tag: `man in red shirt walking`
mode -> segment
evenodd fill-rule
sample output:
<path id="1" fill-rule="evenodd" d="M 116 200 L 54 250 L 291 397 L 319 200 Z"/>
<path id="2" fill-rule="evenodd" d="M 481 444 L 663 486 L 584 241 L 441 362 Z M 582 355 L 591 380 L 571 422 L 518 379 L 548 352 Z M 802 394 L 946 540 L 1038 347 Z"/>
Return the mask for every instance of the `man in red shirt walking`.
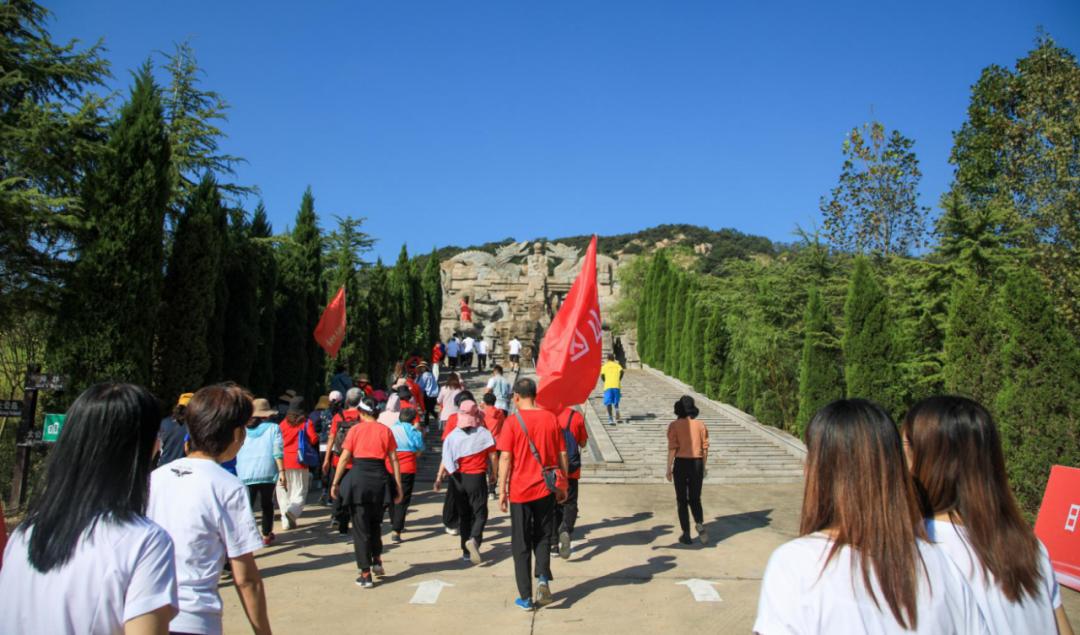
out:
<path id="1" fill-rule="evenodd" d="M 563 481 L 568 473 L 568 462 L 564 440 L 555 416 L 535 406 L 537 387 L 532 379 L 522 378 L 515 383 L 513 400 L 517 411 L 505 421 L 497 446 L 500 453 L 498 484 L 500 509 L 511 514 L 512 548 L 518 593 L 515 605 L 524 610 L 533 610 L 531 571 L 535 557 L 536 604 L 545 605 L 551 602 L 550 538 L 555 515 L 556 495 L 545 480 L 545 469 L 559 469 Z"/>
<path id="2" fill-rule="evenodd" d="M 570 472 L 568 478 L 568 487 L 566 500 L 556 506 L 555 517 L 552 527 L 552 537 L 551 542 L 552 550 L 557 552 L 562 559 L 569 559 L 571 551 L 571 541 L 578 514 L 578 503 L 579 481 L 581 475 L 580 462 L 581 451 L 586 447 L 588 436 L 583 414 L 572 407 L 566 407 L 557 419 L 564 441 L 568 444 L 567 453 Z M 567 438 L 567 431 L 573 438 L 577 449 L 572 451 Z"/>

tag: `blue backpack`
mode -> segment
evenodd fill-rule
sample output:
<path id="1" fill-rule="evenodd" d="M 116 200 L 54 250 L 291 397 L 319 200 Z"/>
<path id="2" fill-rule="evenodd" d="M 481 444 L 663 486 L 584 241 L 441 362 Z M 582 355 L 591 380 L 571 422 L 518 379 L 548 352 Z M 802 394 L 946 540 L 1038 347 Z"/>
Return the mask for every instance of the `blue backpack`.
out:
<path id="1" fill-rule="evenodd" d="M 298 460 L 300 464 L 309 467 L 318 467 L 320 464 L 319 450 L 317 445 L 313 445 L 308 439 L 307 431 L 308 427 L 312 425 L 310 419 L 305 421 L 303 428 L 298 435 Z"/>
<path id="2" fill-rule="evenodd" d="M 579 444 L 570 429 L 570 423 L 572 422 L 574 411 L 571 412 L 568 418 L 566 427 L 562 429 L 566 447 L 569 469 L 570 473 L 577 472 L 581 467 L 581 457 Z"/>

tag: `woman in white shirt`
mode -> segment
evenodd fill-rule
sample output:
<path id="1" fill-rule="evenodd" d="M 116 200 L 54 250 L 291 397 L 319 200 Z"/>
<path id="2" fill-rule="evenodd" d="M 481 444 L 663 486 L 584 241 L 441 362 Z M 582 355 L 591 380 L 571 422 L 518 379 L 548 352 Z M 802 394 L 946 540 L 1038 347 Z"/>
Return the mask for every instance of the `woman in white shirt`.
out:
<path id="1" fill-rule="evenodd" d="M 905 466 L 900 436 L 892 419 L 878 406 L 864 399 L 834 401 L 817 412 L 806 429 L 807 454 L 800 537 L 775 549 L 765 570 L 754 631 L 763 635 L 778 633 L 922 633 L 940 635 L 987 632 L 971 592 L 940 550 L 927 542 L 912 480 Z"/>
<path id="2" fill-rule="evenodd" d="M 926 518 L 930 539 L 938 544 L 966 577 L 990 629 L 995 633 L 1049 633 L 1072 635 L 1048 553 L 1020 513 L 1009 486 L 998 430 L 989 412 L 977 402 L 962 397 L 942 396 L 919 401 L 907 414 L 901 431 Z"/>
<path id="3" fill-rule="evenodd" d="M 31 503 L 26 518 L 8 542 L 0 572 L 0 633 L 165 635 L 178 606 L 173 544 L 167 532 L 146 518 L 149 478 L 161 417 L 157 400 L 144 388 L 129 384 L 97 384 L 80 395 L 69 410 L 60 438 L 49 454 L 43 488 Z"/>

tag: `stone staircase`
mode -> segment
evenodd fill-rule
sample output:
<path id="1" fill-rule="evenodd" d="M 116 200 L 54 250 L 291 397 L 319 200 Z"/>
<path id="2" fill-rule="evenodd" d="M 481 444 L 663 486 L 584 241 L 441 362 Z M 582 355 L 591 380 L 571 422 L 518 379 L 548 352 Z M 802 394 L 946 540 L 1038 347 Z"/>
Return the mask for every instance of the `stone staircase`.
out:
<path id="1" fill-rule="evenodd" d="M 693 396 L 700 410 L 699 418 L 708 426 L 710 446 L 706 483 L 788 483 L 802 481 L 804 449 L 799 441 L 779 430 L 762 425 L 748 415 L 727 405 L 711 401 L 686 386 L 651 369 L 628 369 L 623 379 L 621 414 L 623 419 L 614 426 L 608 424 L 602 396 L 602 384 L 598 383 L 585 409 L 590 436 L 589 452 L 583 456 L 582 481 L 608 483 L 666 483 L 667 427 L 674 418 L 672 411 L 674 402 L 685 393 Z"/>

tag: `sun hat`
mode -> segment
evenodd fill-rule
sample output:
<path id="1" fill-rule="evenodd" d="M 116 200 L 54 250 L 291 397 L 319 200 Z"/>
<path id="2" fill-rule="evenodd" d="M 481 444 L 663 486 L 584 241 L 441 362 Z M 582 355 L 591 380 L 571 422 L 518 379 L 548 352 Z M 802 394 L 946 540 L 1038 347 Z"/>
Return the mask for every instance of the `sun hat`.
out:
<path id="1" fill-rule="evenodd" d="M 272 408 L 268 400 L 264 398 L 258 398 L 253 400 L 253 408 L 252 417 L 269 417 L 278 414 L 276 410 Z"/>
<path id="2" fill-rule="evenodd" d="M 305 414 L 304 409 L 304 401 L 303 397 L 295 396 L 289 402 L 287 413 L 290 414 Z"/>
<path id="3" fill-rule="evenodd" d="M 323 410 L 329 408 L 330 404 L 329 395 L 322 395 L 317 402 L 315 408 L 317 410 Z"/>
<path id="4" fill-rule="evenodd" d="M 293 389 L 288 389 L 277 399 L 281 402 L 288 403 L 292 401 L 297 395 L 296 391 Z"/>
<path id="5" fill-rule="evenodd" d="M 457 416 L 457 428 L 466 429 L 476 427 L 483 423 L 483 416 L 480 412 L 476 402 L 470 399 L 461 402 Z"/>

